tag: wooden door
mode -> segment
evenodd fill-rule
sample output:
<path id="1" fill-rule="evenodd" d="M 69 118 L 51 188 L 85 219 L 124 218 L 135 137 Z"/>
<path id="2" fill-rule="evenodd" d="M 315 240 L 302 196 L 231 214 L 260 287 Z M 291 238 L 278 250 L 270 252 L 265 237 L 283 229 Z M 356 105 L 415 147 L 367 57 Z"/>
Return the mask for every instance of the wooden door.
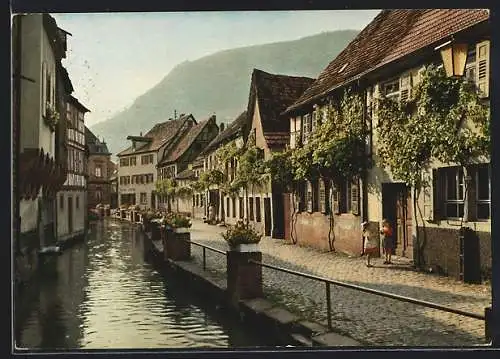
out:
<path id="1" fill-rule="evenodd" d="M 397 243 L 396 254 L 404 257 L 413 258 L 412 228 L 412 213 L 411 198 L 409 189 L 403 186 L 398 192 L 396 203 L 396 212 L 397 234 Z"/>
<path id="2" fill-rule="evenodd" d="M 270 198 L 264 198 L 264 219 L 265 235 L 270 237 L 271 233 L 271 205 Z"/>
<path id="3" fill-rule="evenodd" d="M 283 201 L 283 221 L 284 219 L 283 225 L 284 239 L 288 241 L 292 240 L 291 239 L 291 201 L 292 195 L 289 193 L 284 193 L 283 195 L 282 193 Z"/>
<path id="4" fill-rule="evenodd" d="M 281 193 L 273 193 L 272 197 L 273 211 L 273 231 L 272 235 L 274 239 L 275 238 L 284 239 L 285 237 L 285 222 L 284 199 L 284 195 Z"/>

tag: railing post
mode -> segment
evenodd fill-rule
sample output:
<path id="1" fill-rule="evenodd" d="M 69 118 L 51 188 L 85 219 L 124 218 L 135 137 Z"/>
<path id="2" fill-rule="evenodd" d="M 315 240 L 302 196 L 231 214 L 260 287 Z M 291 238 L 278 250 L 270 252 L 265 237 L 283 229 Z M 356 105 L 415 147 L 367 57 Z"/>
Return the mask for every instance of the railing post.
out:
<path id="1" fill-rule="evenodd" d="M 328 329 L 331 330 L 332 330 L 332 326 L 331 309 L 331 299 L 330 284 L 329 282 L 325 282 L 326 286 L 326 293 L 327 309 L 327 313 Z"/>
<path id="2" fill-rule="evenodd" d="M 206 270 L 206 248 L 204 247 L 202 247 L 203 257 L 203 270 Z"/>

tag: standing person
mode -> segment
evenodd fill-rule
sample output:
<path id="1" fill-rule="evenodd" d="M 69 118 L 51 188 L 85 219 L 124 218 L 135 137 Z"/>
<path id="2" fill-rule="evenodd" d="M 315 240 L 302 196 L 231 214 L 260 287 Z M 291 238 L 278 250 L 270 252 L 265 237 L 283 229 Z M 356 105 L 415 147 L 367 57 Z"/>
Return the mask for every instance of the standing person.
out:
<path id="1" fill-rule="evenodd" d="M 380 232 L 383 237 L 383 246 L 385 255 L 385 259 L 384 264 L 391 264 L 391 258 L 393 251 L 394 246 L 393 237 L 393 231 L 391 226 L 388 220 L 384 219 L 382 222 L 382 228 Z"/>
<path id="2" fill-rule="evenodd" d="M 367 267 L 371 267 L 370 260 L 372 255 L 376 253 L 378 249 L 378 244 L 375 238 L 375 236 L 373 236 L 369 230 L 369 223 L 364 221 L 361 225 L 362 230 L 364 254 L 366 255 L 366 265 Z"/>

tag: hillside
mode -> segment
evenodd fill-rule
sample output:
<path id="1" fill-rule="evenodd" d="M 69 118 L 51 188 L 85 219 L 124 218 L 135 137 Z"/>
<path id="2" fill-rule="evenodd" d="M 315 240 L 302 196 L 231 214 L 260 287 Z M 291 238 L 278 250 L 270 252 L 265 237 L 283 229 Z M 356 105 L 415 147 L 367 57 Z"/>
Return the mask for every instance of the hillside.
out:
<path id="1" fill-rule="evenodd" d="M 158 84 L 136 99 L 134 103 L 128 108 L 109 119 L 91 126 L 91 130 L 100 137 L 104 137 L 110 150 L 114 154 L 120 151 L 128 145 L 126 139 L 127 135 L 147 132 L 155 123 L 162 122 L 173 116 L 175 110 L 179 113 L 193 113 L 196 119 L 203 119 L 216 112 L 218 123 L 230 121 L 247 107 L 251 73 L 254 67 L 267 72 L 316 78 L 327 65 L 356 35 L 359 31 L 349 30 L 327 32 L 293 41 L 283 42 L 226 50 L 192 61 L 183 62 L 170 71 Z"/>

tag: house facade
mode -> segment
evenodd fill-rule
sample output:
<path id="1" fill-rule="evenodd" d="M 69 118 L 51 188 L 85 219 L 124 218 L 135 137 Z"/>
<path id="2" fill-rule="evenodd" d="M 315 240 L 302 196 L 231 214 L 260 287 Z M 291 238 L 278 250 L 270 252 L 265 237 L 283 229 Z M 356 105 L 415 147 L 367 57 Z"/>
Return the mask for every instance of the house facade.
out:
<path id="1" fill-rule="evenodd" d="M 323 118 L 325 110 L 332 99 L 338 99 L 347 87 L 354 87 L 364 102 L 364 113 L 369 134 L 366 151 L 373 164 L 361 178 L 349 179 L 330 188 L 327 183 L 305 183 L 295 211 L 290 211 L 295 220 L 290 232 L 299 243 L 325 249 L 332 249 L 332 242 L 336 250 L 356 255 L 361 253 L 362 247 L 360 222 L 369 221 L 376 234 L 382 218 L 388 219 L 395 230 L 397 255 L 412 259 L 423 258 L 423 266 L 440 268 L 444 274 L 459 277 L 463 274 L 463 248 L 460 242 L 459 230 L 462 225 L 471 228 L 478 239 L 481 269 L 486 272 L 491 268 L 490 180 L 491 172 L 488 158 L 476 158 L 477 163 L 469 168 L 470 193 L 465 197 L 465 178 L 458 165 L 435 162 L 421 175 L 429 180 L 415 204 L 411 188 L 396 179 L 380 161 L 378 154 L 378 126 L 383 119 L 378 114 L 377 100 L 382 97 L 392 99 L 397 103 L 407 100 L 421 79 L 425 67 L 431 64 L 439 66 L 443 64 L 438 47 L 450 40 L 465 42 L 468 46 L 464 80 L 475 83 L 485 103 L 489 101 L 489 13 L 485 10 L 461 10 L 421 9 L 417 10 L 384 10 L 335 58 L 319 76 L 317 80 L 286 112 L 290 119 L 290 148 L 300 146 Z M 291 197 L 290 208 L 295 207 Z M 417 242 L 417 230 L 419 238 L 426 238 Z"/>
<path id="2" fill-rule="evenodd" d="M 160 181 L 170 178 L 175 179 L 184 171 L 188 169 L 189 164 L 196 159 L 201 152 L 214 138 L 218 134 L 219 128 L 216 123 L 216 116 L 214 115 L 208 119 L 200 122 L 192 126 L 189 130 L 185 132 L 175 145 L 168 152 L 164 151 L 164 157 L 157 163 L 157 178 Z M 170 199 L 163 195 L 159 195 L 159 206 L 163 208 L 169 208 L 175 211 L 179 211 L 179 206 L 183 208 L 188 208 L 192 203 L 192 195 L 186 191 L 169 198 L 171 199 L 170 208 L 167 202 Z M 187 178 L 179 178 L 180 182 L 176 184 L 178 188 L 182 187 L 188 189 L 187 184 L 184 183 Z M 189 210 L 185 212 L 191 213 L 193 211 Z"/>
<path id="3" fill-rule="evenodd" d="M 214 214 L 216 222 L 221 222 L 229 224 L 235 224 L 237 220 L 243 218 L 244 210 L 244 201 L 242 191 L 236 196 L 223 195 L 217 186 L 213 185 L 210 188 L 202 192 L 195 192 L 193 198 L 194 216 L 200 218 L 208 218 L 210 203 L 214 208 Z M 204 172 L 209 172 L 220 167 L 217 162 L 216 151 L 222 146 L 234 143 L 241 148 L 244 144 L 245 138 L 249 128 L 248 121 L 247 112 L 244 111 L 225 128 L 224 124 L 221 124 L 219 133 L 203 150 L 197 160 L 193 164 L 193 170 L 197 179 Z M 237 160 L 234 159 L 224 167 L 225 174 L 231 182 L 236 176 Z"/>
<path id="4" fill-rule="evenodd" d="M 250 124 L 250 129 L 247 141 L 247 146 L 253 142 L 257 148 L 261 149 L 265 161 L 269 160 L 273 153 L 284 151 L 289 142 L 289 119 L 281 114 L 287 107 L 293 104 L 315 80 L 310 78 L 270 74 L 254 68 L 252 76 L 247 113 Z M 271 179 L 267 177 L 260 185 L 250 189 L 249 195 L 247 200 L 249 221 L 266 235 L 276 238 L 284 238 L 285 230 L 285 222 L 288 217 L 285 213 L 283 190 L 272 183 Z"/>
<path id="5" fill-rule="evenodd" d="M 22 254 L 16 267 L 16 274 L 22 277 L 36 266 L 38 249 L 56 241 L 56 216 L 55 212 L 56 194 L 66 179 L 66 159 L 64 155 L 64 141 L 56 140 L 64 136 L 64 111 L 60 113 L 63 106 L 64 94 L 72 89 L 68 78 L 62 78 L 61 61 L 66 55 L 66 40 L 67 32 L 57 27 L 55 20 L 47 14 L 14 15 L 12 33 L 14 82 L 13 83 L 13 113 L 14 141 L 16 154 L 13 165 L 16 182 L 15 214 L 16 242 L 16 253 Z M 62 86 L 57 90 L 58 84 Z"/>
<path id="6" fill-rule="evenodd" d="M 111 178 L 116 166 L 111 160 L 112 153 L 110 153 L 105 141 L 100 139 L 91 131 L 86 127 L 85 129 L 88 154 L 87 177 L 88 175 L 88 198 L 87 209 L 91 208 L 95 208 L 97 204 L 110 205 L 111 207 L 112 202 L 111 198 L 112 192 Z"/>
<path id="7" fill-rule="evenodd" d="M 67 177 L 61 190 L 57 194 L 57 203 L 56 207 L 57 221 L 57 234 L 58 240 L 63 241 L 72 238 L 85 235 L 86 229 L 87 205 L 87 181 L 86 174 L 87 166 L 84 115 L 90 111 L 73 96 L 69 96 L 66 102 L 66 135 Z"/>
<path id="8" fill-rule="evenodd" d="M 119 190 L 118 205 L 138 205 L 144 208 L 157 208 L 158 198 L 155 191 L 155 183 L 157 180 L 157 171 L 156 166 L 159 160 L 163 158 L 165 153 L 168 153 L 196 123 L 194 117 L 190 114 L 188 115 L 182 114 L 178 119 L 171 119 L 165 122 L 157 124 L 142 137 L 142 133 L 138 136 L 129 136 L 126 138 L 133 143 L 129 147 L 117 154 L 118 159 L 118 186 Z"/>

